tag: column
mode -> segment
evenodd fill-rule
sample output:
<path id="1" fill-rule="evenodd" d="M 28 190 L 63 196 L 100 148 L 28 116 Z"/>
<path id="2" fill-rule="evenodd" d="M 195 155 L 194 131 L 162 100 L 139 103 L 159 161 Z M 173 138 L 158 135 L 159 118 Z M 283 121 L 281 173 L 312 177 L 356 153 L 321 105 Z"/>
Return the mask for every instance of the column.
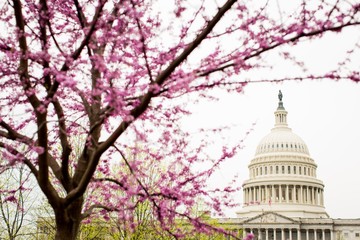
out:
<path id="1" fill-rule="evenodd" d="M 301 184 L 300 189 L 300 203 L 303 203 L 303 187 Z"/>
<path id="2" fill-rule="evenodd" d="M 263 195 L 262 192 L 262 186 L 259 186 L 259 201 L 261 204 L 263 196 L 261 195 Z"/>
<path id="3" fill-rule="evenodd" d="M 319 204 L 321 207 L 322 203 L 322 188 L 319 188 Z"/>
<path id="4" fill-rule="evenodd" d="M 306 189 L 306 203 L 309 204 L 310 196 L 309 186 L 307 186 Z"/>
<path id="5" fill-rule="evenodd" d="M 289 240 L 292 240 L 292 229 L 290 227 L 289 232 Z"/>
<path id="6" fill-rule="evenodd" d="M 297 240 L 301 240 L 301 233 L 300 229 L 297 229 Z"/>
<path id="7" fill-rule="evenodd" d="M 281 204 L 282 200 L 282 188 L 280 183 L 279 185 L 279 201 Z"/>
<path id="8" fill-rule="evenodd" d="M 286 202 L 289 203 L 289 185 L 286 185 Z"/>
<path id="9" fill-rule="evenodd" d="M 314 198 L 315 194 L 315 190 L 313 186 L 311 189 L 311 204 L 315 204 L 315 196 Z"/>
<path id="10" fill-rule="evenodd" d="M 273 229 L 274 240 L 276 240 L 276 228 Z"/>
<path id="11" fill-rule="evenodd" d="M 322 229 L 322 238 L 320 239 L 325 240 L 325 231 L 326 230 Z"/>
<path id="12" fill-rule="evenodd" d="M 246 229 L 244 227 L 243 232 L 243 239 L 245 239 L 247 235 Z"/>
<path id="13" fill-rule="evenodd" d="M 293 185 L 293 189 L 292 194 L 293 194 L 292 198 L 292 202 L 295 203 L 296 203 L 296 185 Z"/>
<path id="14" fill-rule="evenodd" d="M 256 202 L 257 198 L 257 193 L 256 195 L 257 191 L 256 186 L 254 186 L 253 189 L 253 202 Z"/>
<path id="15" fill-rule="evenodd" d="M 255 185 L 253 188 L 253 202 L 256 202 L 257 198 L 257 189 Z"/>
<path id="16" fill-rule="evenodd" d="M 330 240 L 334 240 L 334 234 L 333 229 L 330 229 Z"/>
<path id="17" fill-rule="evenodd" d="M 265 187 L 265 202 L 268 203 L 269 201 L 269 187 L 267 184 Z"/>
<path id="18" fill-rule="evenodd" d="M 267 227 L 265 231 L 266 237 L 265 235 L 266 239 L 266 240 L 270 240 L 268 238 L 268 230 Z"/>
<path id="19" fill-rule="evenodd" d="M 314 229 L 314 240 L 317 240 L 317 231 L 318 230 Z"/>
<path id="20" fill-rule="evenodd" d="M 283 227 L 282 229 L 281 227 L 281 240 L 285 240 L 284 231 Z"/>
<path id="21" fill-rule="evenodd" d="M 248 190 L 244 189 L 243 194 L 243 203 L 244 203 L 248 202 L 246 200 L 246 191 Z"/>
<path id="22" fill-rule="evenodd" d="M 248 188 L 247 189 L 246 199 L 248 204 L 250 202 L 249 198 L 250 200 L 250 189 Z"/>
<path id="23" fill-rule="evenodd" d="M 275 202 L 276 198 L 275 193 L 275 188 L 273 184 L 272 187 L 272 200 L 271 198 L 272 202 Z"/>
<path id="24" fill-rule="evenodd" d="M 306 229 L 306 240 L 309 240 L 309 231 L 310 230 Z"/>

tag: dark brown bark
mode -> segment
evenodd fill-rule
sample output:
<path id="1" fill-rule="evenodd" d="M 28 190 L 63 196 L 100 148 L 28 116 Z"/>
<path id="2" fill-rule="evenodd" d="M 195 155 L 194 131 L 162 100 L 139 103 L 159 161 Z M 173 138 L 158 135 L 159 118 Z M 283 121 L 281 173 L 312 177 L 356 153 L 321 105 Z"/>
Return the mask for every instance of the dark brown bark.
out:
<path id="1" fill-rule="evenodd" d="M 77 199 L 73 202 L 67 207 L 63 207 L 63 205 L 55 210 L 56 231 L 55 240 L 76 240 L 79 232 L 80 224 L 82 219 L 81 215 L 81 211 L 83 203 L 83 199 L 82 197 Z"/>

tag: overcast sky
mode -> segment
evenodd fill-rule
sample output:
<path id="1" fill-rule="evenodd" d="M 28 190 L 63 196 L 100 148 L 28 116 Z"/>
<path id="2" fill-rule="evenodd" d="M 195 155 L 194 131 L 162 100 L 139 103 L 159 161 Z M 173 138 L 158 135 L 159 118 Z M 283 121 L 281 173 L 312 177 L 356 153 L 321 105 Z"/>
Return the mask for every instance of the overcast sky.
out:
<path id="1" fill-rule="evenodd" d="M 305 141 L 312 157 L 318 166 L 317 177 L 325 183 L 325 208 L 332 218 L 360 218 L 360 89 L 360 85 L 347 81 L 334 82 L 330 81 L 308 81 L 299 83 L 293 82 L 288 82 L 281 84 L 255 84 L 247 86 L 243 94 L 234 94 L 228 95 L 218 102 L 210 106 L 202 105 L 196 117 L 197 123 L 211 127 L 216 125 L 231 126 L 230 131 L 224 132 L 225 138 L 220 144 L 234 143 L 244 138 L 245 134 L 251 127 L 252 123 L 256 123 L 256 125 L 244 142 L 244 148 L 234 158 L 227 161 L 216 176 L 217 180 L 230 181 L 231 176 L 238 174 L 240 184 L 248 178 L 248 165 L 254 156 L 257 145 L 263 137 L 269 133 L 274 124 L 274 111 L 276 110 L 278 101 L 277 96 L 278 90 L 282 89 L 284 106 L 288 112 L 288 126 Z M 243 201 L 241 195 L 238 201 Z"/>
<path id="2" fill-rule="evenodd" d="M 278 100 L 277 95 L 280 88 L 283 93 L 283 101 L 288 114 L 288 123 L 290 128 L 305 141 L 312 157 L 318 166 L 317 177 L 325 183 L 325 208 L 331 218 L 360 218 L 360 85 L 348 80 L 344 81 L 323 80 L 321 81 L 304 81 L 300 82 L 290 81 L 279 84 L 271 83 L 253 83 L 246 86 L 243 93 L 229 93 L 220 91 L 215 93 L 221 100 L 215 103 L 201 102 L 194 107 L 195 111 L 189 123 L 192 129 L 199 127 L 205 127 L 228 126 L 230 130 L 224 132 L 217 145 L 230 145 L 242 140 L 254 122 L 256 125 L 244 142 L 244 149 L 239 152 L 236 157 L 227 161 L 217 175 L 214 182 L 227 181 L 237 173 L 240 184 L 248 178 L 248 165 L 254 156 L 257 145 L 263 137 L 269 133 L 274 124 L 274 112 L 277 107 Z M 327 34 L 322 40 L 291 47 L 291 51 L 307 64 L 307 68 L 313 73 L 320 73 L 336 67 L 338 62 L 344 59 L 346 51 L 350 50 L 353 45 L 360 40 L 359 28 L 353 28 L 342 32 L 340 35 Z M 268 60 L 279 61 L 273 69 L 256 72 L 257 76 L 248 76 L 257 79 L 264 79 L 295 74 L 288 62 L 282 62 L 271 53 L 266 56 Z M 360 69 L 360 55 L 357 51 L 352 61 L 347 64 L 354 69 Z M 242 192 L 238 199 L 242 202 Z"/>

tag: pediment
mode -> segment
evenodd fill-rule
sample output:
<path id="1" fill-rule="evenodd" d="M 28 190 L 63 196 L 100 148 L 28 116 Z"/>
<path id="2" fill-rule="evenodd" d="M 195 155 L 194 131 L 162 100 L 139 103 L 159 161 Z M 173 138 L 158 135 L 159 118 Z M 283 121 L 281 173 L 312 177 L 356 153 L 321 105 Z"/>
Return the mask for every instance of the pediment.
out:
<path id="1" fill-rule="evenodd" d="M 286 224 L 290 224 L 297 223 L 299 222 L 293 219 L 274 212 L 266 212 L 252 218 L 246 220 L 246 221 L 243 222 L 249 224 L 263 223 L 267 223 Z"/>

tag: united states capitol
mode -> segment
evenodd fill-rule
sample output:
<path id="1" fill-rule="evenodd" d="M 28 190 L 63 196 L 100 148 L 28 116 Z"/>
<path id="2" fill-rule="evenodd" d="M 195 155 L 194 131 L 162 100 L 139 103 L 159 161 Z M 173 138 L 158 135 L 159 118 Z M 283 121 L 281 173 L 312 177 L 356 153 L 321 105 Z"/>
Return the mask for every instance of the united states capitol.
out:
<path id="1" fill-rule="evenodd" d="M 235 232 L 240 228 L 244 238 L 248 233 L 254 233 L 255 239 L 270 240 L 360 240 L 360 219 L 333 219 L 326 211 L 324 204 L 324 183 L 317 176 L 317 165 L 315 160 L 311 158 L 307 144 L 289 128 L 287 120 L 288 113 L 284 107 L 283 94 L 279 91 L 277 108 L 275 112 L 275 125 L 271 130 L 259 143 L 256 149 L 255 155 L 248 166 L 249 170 L 249 178 L 243 183 L 243 207 L 237 214 L 237 218 L 221 219 L 221 221 Z"/>

